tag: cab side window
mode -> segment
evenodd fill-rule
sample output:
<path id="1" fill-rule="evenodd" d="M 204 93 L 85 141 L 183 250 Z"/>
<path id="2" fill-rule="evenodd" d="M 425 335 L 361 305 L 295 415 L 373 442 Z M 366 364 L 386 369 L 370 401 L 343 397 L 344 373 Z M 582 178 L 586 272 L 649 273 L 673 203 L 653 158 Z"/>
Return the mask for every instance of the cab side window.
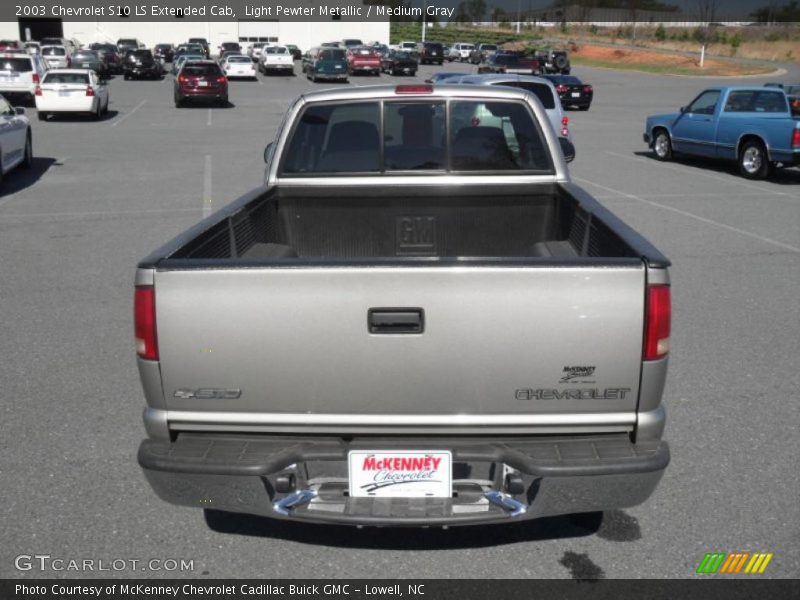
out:
<path id="1" fill-rule="evenodd" d="M 703 93 L 690 105 L 686 112 L 696 114 L 713 115 L 720 96 L 720 92 L 716 90 L 711 90 Z"/>

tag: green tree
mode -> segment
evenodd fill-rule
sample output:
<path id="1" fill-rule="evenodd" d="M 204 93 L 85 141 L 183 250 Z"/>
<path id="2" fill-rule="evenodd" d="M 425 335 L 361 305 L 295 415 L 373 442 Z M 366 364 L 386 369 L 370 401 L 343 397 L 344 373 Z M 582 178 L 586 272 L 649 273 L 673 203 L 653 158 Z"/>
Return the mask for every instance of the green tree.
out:
<path id="1" fill-rule="evenodd" d="M 666 38 L 666 30 L 663 25 L 664 24 L 659 24 L 655 31 L 655 35 L 654 33 L 655 38 L 659 41 L 664 41 Z"/>

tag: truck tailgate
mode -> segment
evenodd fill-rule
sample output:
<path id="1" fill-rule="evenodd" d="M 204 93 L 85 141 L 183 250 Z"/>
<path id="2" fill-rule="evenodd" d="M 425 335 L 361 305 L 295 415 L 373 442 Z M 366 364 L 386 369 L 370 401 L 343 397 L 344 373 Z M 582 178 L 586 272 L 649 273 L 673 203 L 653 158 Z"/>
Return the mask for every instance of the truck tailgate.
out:
<path id="1" fill-rule="evenodd" d="M 356 267 L 254 268 L 157 271 L 155 277 L 157 320 L 163 388 L 171 420 L 180 421 L 191 413 L 185 428 L 202 428 L 201 422 L 293 427 L 328 424 L 342 431 L 350 425 L 527 426 L 554 424 L 580 426 L 580 416 L 593 414 L 592 424 L 634 423 L 641 364 L 645 277 L 644 265 L 630 261 L 622 266 L 530 267 Z M 391 309 L 388 314 L 420 310 L 424 320 L 422 333 L 370 332 L 368 312 L 374 309 Z"/>

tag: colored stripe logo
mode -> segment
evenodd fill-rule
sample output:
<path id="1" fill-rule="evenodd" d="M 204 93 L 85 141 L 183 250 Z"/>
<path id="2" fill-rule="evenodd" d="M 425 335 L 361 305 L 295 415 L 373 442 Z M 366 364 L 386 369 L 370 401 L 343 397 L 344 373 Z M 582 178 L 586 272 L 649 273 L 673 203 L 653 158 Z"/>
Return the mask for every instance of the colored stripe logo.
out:
<path id="1" fill-rule="evenodd" d="M 732 553 L 706 553 L 703 559 L 697 568 L 696 573 L 701 574 L 762 574 L 773 557 L 773 553 L 763 553 L 736 552 Z"/>

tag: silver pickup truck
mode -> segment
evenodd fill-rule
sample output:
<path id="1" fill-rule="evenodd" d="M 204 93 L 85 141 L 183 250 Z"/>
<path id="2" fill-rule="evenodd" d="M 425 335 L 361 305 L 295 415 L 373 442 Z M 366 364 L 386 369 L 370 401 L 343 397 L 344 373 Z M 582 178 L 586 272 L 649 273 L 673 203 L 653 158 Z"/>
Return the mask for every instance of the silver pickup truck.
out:
<path id="1" fill-rule="evenodd" d="M 550 515 L 582 513 L 638 505 L 654 491 L 669 461 L 662 396 L 668 361 L 670 318 L 669 262 L 659 251 L 569 180 L 566 162 L 575 150 L 554 132 L 538 99 L 521 89 L 482 86 L 399 85 L 328 90 L 301 96 L 291 105 L 274 142 L 265 149 L 265 184 L 221 209 L 139 262 L 135 280 L 135 330 L 139 370 L 147 404 L 144 420 L 148 436 L 139 447 L 138 461 L 157 495 L 175 504 L 319 523 L 421 526 L 511 522 Z"/>

